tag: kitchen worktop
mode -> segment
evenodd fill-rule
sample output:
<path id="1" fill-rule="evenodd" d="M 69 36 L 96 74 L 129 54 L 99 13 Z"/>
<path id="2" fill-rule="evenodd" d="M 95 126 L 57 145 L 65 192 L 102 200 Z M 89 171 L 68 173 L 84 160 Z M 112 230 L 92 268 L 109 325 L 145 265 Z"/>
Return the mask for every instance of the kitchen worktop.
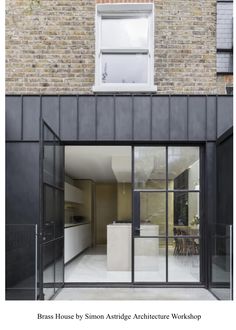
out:
<path id="1" fill-rule="evenodd" d="M 131 244 L 132 240 L 131 229 L 132 228 L 130 223 L 122 223 L 114 223 L 107 225 L 107 269 L 110 271 L 126 271 L 131 270 Z M 137 261 L 137 257 L 140 257 L 146 259 L 151 257 L 155 257 L 159 255 L 159 226 L 150 223 L 140 224 L 140 236 L 135 239 L 134 254 Z"/>

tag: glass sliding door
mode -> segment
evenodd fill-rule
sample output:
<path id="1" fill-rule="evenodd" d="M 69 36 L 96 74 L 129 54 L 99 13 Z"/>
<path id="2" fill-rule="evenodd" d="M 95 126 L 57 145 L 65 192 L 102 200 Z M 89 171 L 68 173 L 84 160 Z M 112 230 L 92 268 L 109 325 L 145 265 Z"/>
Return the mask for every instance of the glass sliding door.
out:
<path id="1" fill-rule="evenodd" d="M 133 227 L 134 239 L 134 282 L 179 283 L 200 283 L 200 248 L 201 244 L 200 233 L 200 163 L 199 147 L 165 147 L 134 147 L 134 223 Z"/>

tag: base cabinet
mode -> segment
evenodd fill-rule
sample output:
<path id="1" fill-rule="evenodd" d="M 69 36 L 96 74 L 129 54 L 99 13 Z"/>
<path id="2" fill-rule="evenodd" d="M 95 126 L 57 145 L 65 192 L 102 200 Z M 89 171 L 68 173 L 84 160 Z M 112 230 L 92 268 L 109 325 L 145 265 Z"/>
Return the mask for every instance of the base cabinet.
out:
<path id="1" fill-rule="evenodd" d="M 67 228 L 65 228 L 65 254 L 64 259 L 65 263 L 66 263 L 76 256 L 76 255 L 80 253 L 85 249 L 91 246 L 91 225 L 89 224 L 83 224 L 85 225 L 80 225 Z"/>

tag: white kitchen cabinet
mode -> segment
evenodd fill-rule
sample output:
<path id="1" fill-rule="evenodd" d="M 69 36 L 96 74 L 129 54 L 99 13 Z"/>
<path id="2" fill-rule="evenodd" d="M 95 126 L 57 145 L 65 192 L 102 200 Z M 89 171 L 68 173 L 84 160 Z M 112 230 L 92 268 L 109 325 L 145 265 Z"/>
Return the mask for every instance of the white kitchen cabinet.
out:
<path id="1" fill-rule="evenodd" d="M 83 198 L 82 191 L 78 188 L 72 185 L 65 182 L 65 200 L 66 202 L 79 203 L 83 203 Z"/>
<path id="2" fill-rule="evenodd" d="M 91 246 L 91 224 L 82 224 L 84 225 L 79 225 L 66 228 L 65 229 L 65 250 L 64 259 L 65 263 L 66 263 L 84 250 L 88 247 Z"/>

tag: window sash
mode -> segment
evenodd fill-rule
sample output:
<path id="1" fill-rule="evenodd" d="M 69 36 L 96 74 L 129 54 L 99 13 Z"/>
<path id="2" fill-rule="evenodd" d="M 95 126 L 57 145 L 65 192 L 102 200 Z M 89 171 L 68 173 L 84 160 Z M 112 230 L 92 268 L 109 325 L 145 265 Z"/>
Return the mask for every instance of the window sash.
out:
<path id="1" fill-rule="evenodd" d="M 123 5 L 112 6 L 108 4 L 107 6 L 103 5 L 97 7 L 96 22 L 96 62 L 95 85 L 93 88 L 96 91 L 102 90 L 104 88 L 108 90 L 117 87 L 117 91 L 127 88 L 127 92 L 129 89 L 135 90 L 135 86 L 137 85 L 137 90 L 141 90 L 141 88 L 146 91 L 149 90 L 156 91 L 156 86 L 153 85 L 154 63 L 154 27 L 153 23 L 154 15 L 154 7 L 149 5 L 140 5 L 143 10 L 137 9 L 140 6 L 137 3 L 135 7 L 128 4 L 127 5 Z M 148 63 L 147 82 L 142 84 L 134 84 L 125 83 L 121 84 L 117 83 L 103 83 L 102 78 L 102 55 L 106 54 L 144 54 L 148 55 Z M 148 24 L 147 47 L 143 48 L 139 47 L 121 48 L 112 47 L 107 48 L 102 46 L 102 19 L 133 18 L 142 18 L 146 17 L 148 20 Z M 122 9 L 118 10 L 115 7 L 119 7 Z M 128 6 L 131 10 L 127 10 Z"/>
<path id="2" fill-rule="evenodd" d="M 100 49 L 100 51 L 99 55 L 102 54 L 148 54 L 150 55 L 149 49 L 140 49 L 136 48 L 130 49 L 109 49 L 111 48 L 107 49 L 103 48 L 104 49 Z"/>

